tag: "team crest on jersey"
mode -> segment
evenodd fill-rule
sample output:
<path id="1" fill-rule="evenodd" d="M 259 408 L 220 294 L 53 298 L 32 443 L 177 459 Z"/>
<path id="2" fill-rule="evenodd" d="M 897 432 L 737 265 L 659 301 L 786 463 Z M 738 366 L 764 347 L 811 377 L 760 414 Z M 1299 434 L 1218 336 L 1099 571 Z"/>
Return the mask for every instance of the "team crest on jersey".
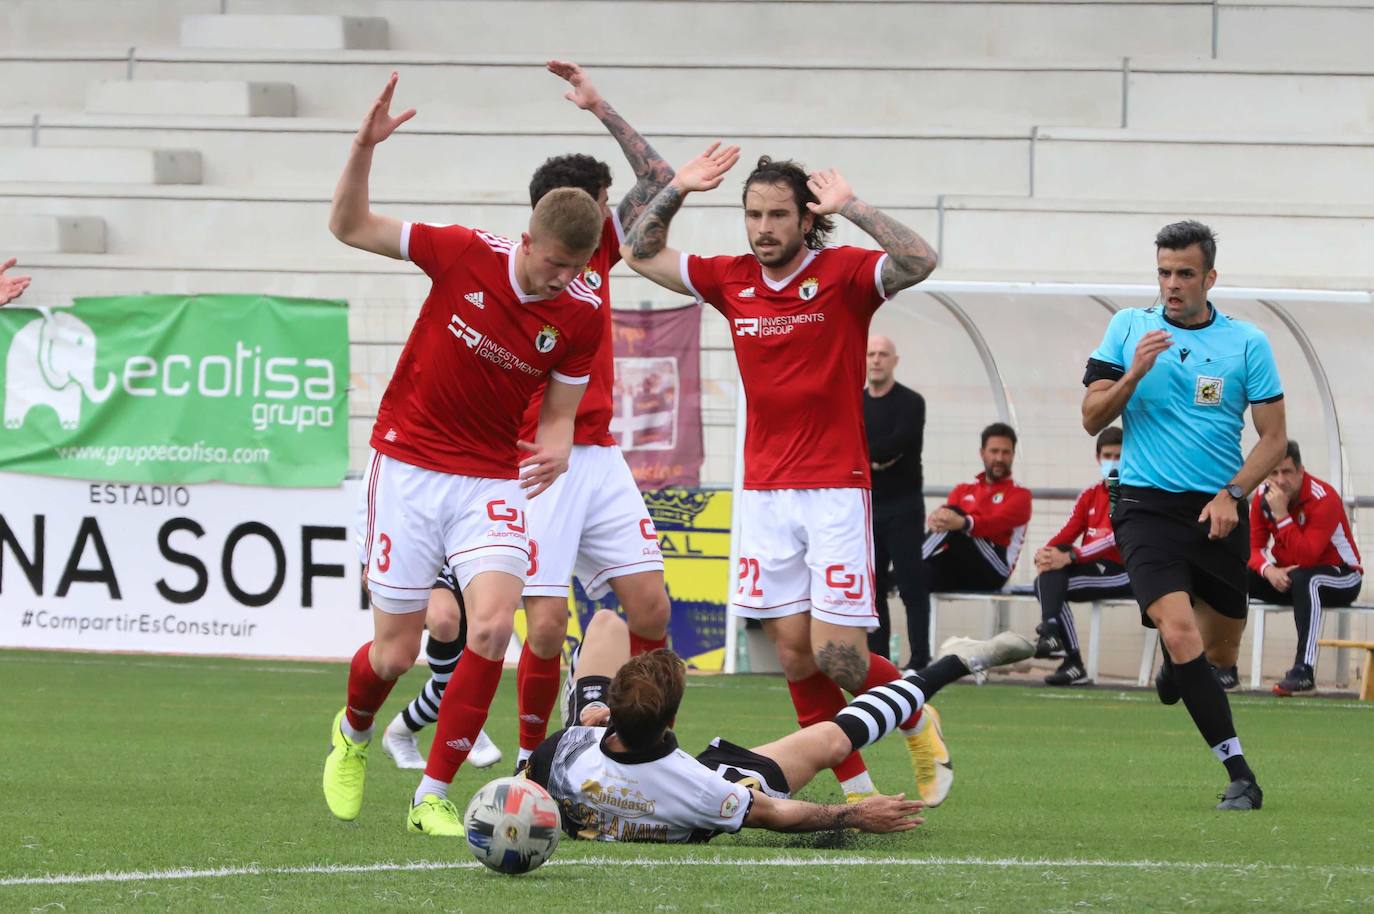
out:
<path id="1" fill-rule="evenodd" d="M 1004 493 L 999 492 L 994 494 L 991 500 L 993 504 L 1000 504 L 1004 499 Z"/>
<path id="2" fill-rule="evenodd" d="M 724 800 L 721 807 L 720 818 L 731 818 L 738 811 L 740 804 L 738 797 L 734 793 L 730 793 Z"/>
<path id="3" fill-rule="evenodd" d="M 558 330 L 551 325 L 545 324 L 535 338 L 535 347 L 540 353 L 547 354 L 553 349 L 557 342 L 558 338 Z"/>
<path id="4" fill-rule="evenodd" d="M 812 300 L 817 294 L 819 287 L 819 280 L 815 277 L 809 277 L 800 284 L 799 289 L 799 295 L 803 301 L 807 301 Z"/>
<path id="5" fill-rule="evenodd" d="M 1198 376 L 1196 381 L 1195 396 L 1195 405 L 1214 406 L 1221 404 L 1224 384 L 1224 379 L 1219 377 Z"/>
<path id="6" fill-rule="evenodd" d="M 601 288 L 603 281 L 599 272 L 594 269 L 587 268 L 582 275 L 582 279 L 589 288 L 595 291 Z"/>

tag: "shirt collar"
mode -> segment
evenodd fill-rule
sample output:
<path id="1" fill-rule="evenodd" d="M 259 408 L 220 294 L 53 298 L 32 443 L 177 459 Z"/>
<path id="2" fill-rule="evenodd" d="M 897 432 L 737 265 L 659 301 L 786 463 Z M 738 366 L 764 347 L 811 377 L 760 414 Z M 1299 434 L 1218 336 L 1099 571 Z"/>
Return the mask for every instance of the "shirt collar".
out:
<path id="1" fill-rule="evenodd" d="M 678 749 L 678 742 L 672 730 L 665 731 L 664 738 L 657 744 L 641 750 L 628 750 L 621 752 L 609 748 L 608 741 L 614 729 L 608 727 L 600 743 L 601 752 L 611 760 L 624 764 L 640 764 L 660 760 L 670 755 Z"/>
<path id="2" fill-rule="evenodd" d="M 1202 324 L 1190 326 L 1184 325 L 1175 321 L 1168 317 L 1167 312 L 1161 304 L 1161 314 L 1165 322 L 1171 326 L 1180 329 L 1190 331 L 1196 331 L 1204 329 L 1211 326 L 1216 320 L 1218 313 L 1213 305 L 1209 301 L 1207 302 L 1209 314 L 1208 319 Z"/>

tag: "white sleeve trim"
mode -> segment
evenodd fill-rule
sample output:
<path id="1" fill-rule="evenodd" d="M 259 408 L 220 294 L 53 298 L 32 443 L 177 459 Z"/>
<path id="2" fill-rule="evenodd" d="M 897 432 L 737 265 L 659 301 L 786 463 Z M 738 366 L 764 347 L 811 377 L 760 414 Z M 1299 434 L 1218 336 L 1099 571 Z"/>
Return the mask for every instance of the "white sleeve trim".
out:
<path id="1" fill-rule="evenodd" d="M 619 243 L 624 244 L 626 239 L 626 235 L 618 215 L 618 210 L 612 207 L 610 219 L 613 225 L 615 235 Z"/>
<path id="2" fill-rule="evenodd" d="M 409 252 L 409 247 L 412 225 L 413 223 L 407 221 L 403 223 L 400 241 L 400 250 L 401 258 L 407 261 L 411 260 Z"/>
<path id="3" fill-rule="evenodd" d="M 705 300 L 692 283 L 689 275 L 688 262 L 689 254 L 683 251 L 680 255 L 680 277 L 684 285 L 697 301 L 705 303 Z"/>
<path id="4" fill-rule="evenodd" d="M 1285 528 L 1293 522 L 1292 515 L 1287 515 L 1284 519 L 1276 524 L 1276 530 Z"/>
<path id="5" fill-rule="evenodd" d="M 879 297 L 886 302 L 888 298 L 882 282 L 882 269 L 884 264 L 889 257 L 885 252 L 878 260 L 875 265 L 874 272 L 874 278 L 875 288 Z"/>
<path id="6" fill-rule="evenodd" d="M 589 381 L 590 375 L 576 377 L 565 375 L 555 370 L 551 372 L 552 379 L 570 385 L 586 385 Z"/>

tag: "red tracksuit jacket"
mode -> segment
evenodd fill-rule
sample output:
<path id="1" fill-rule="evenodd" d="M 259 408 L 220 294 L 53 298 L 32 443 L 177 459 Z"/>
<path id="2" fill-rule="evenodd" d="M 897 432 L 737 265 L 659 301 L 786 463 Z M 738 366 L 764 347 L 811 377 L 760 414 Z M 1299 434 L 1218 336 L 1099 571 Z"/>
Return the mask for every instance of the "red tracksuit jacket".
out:
<path id="1" fill-rule="evenodd" d="M 1267 565 L 1310 567 L 1324 565 L 1346 565 L 1362 573 L 1361 560 L 1341 497 L 1332 486 L 1305 472 L 1297 496 L 1289 505 L 1289 514 L 1281 523 L 1275 523 L 1263 498 L 1264 485 L 1256 491 L 1249 513 L 1251 551 L 1248 567 L 1261 574 Z"/>

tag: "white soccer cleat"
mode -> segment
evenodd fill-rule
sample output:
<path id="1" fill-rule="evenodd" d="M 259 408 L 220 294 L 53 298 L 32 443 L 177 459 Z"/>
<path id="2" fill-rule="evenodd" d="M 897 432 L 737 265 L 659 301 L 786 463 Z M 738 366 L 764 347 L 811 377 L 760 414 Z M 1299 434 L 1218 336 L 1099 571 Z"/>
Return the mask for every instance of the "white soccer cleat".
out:
<path id="1" fill-rule="evenodd" d="M 987 680 L 987 670 L 1029 658 L 1034 654 L 1034 645 L 1024 637 L 1014 632 L 1006 631 L 984 641 L 963 637 L 952 637 L 943 642 L 939 651 L 940 656 L 954 654 L 969 668 L 977 683 L 981 684 Z"/>
<path id="2" fill-rule="evenodd" d="M 480 769 L 489 767 L 499 762 L 503 756 L 502 751 L 489 737 L 483 728 L 479 733 L 467 758 L 467 762 L 473 766 Z"/>
<path id="3" fill-rule="evenodd" d="M 417 746 L 416 734 L 406 726 L 401 714 L 397 714 L 385 729 L 381 743 L 382 751 L 394 761 L 399 769 L 423 769 L 426 763 Z"/>

